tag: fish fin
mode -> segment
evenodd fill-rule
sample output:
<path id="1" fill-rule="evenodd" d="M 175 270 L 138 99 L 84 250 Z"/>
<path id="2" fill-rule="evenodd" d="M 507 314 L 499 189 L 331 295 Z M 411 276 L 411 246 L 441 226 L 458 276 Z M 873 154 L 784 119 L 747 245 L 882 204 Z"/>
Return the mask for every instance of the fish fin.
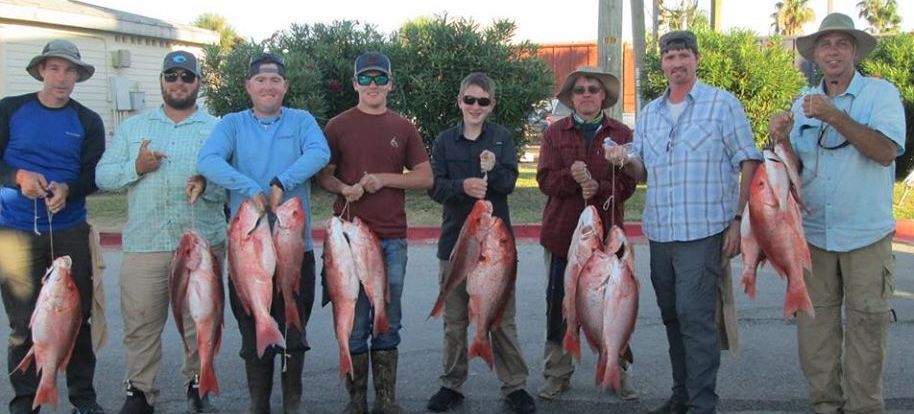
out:
<path id="1" fill-rule="evenodd" d="M 751 269 L 747 266 L 744 270 L 741 281 L 742 285 L 743 285 L 745 294 L 751 299 L 754 300 L 756 296 L 756 283 L 757 273 L 755 269 Z"/>
<path id="2" fill-rule="evenodd" d="M 269 345 L 275 345 L 284 348 L 286 347 L 285 341 L 281 333 L 275 320 L 267 314 L 261 317 L 255 317 L 256 333 L 256 337 L 257 355 L 260 359 Z"/>
<path id="3" fill-rule="evenodd" d="M 444 291 L 444 286 L 442 286 L 442 290 L 439 295 L 432 309 L 427 318 L 428 319 L 436 318 L 440 317 L 443 311 L 445 302 L 445 297 L 448 292 Z"/>
<path id="4" fill-rule="evenodd" d="M 9 375 L 13 375 L 16 371 L 20 371 L 20 373 L 25 373 L 30 365 L 35 356 L 34 349 L 34 345 L 23 358 L 17 366 Z"/>
<path id="5" fill-rule="evenodd" d="M 804 284 L 796 287 L 795 284 L 788 283 L 788 287 L 784 307 L 784 319 L 786 320 L 791 318 L 797 311 L 802 311 L 808 314 L 811 318 L 815 318 L 815 311 L 813 305 Z"/>
<path id="6" fill-rule="evenodd" d="M 565 335 L 563 339 L 563 348 L 566 352 L 570 354 L 579 362 L 581 361 L 581 350 L 579 332 L 576 332 L 576 328 L 572 328 L 571 326 L 568 326 Z"/>
<path id="7" fill-rule="evenodd" d="M 494 360 L 493 351 L 491 345 L 488 340 L 484 338 L 476 337 L 470 347 L 468 354 L 468 360 L 478 356 L 483 359 L 491 370 L 493 368 Z"/>
<path id="8" fill-rule="evenodd" d="M 304 332 L 301 319 L 297 309 L 295 300 L 293 294 L 290 292 L 283 292 L 285 318 L 287 325 L 294 327 L 300 332 Z"/>
<path id="9" fill-rule="evenodd" d="M 601 351 L 599 354 L 596 367 L 595 378 L 595 384 L 601 389 L 605 389 L 604 379 L 606 370 L 607 359 L 604 352 Z"/>
<path id="10" fill-rule="evenodd" d="M 38 385 L 35 396 L 33 400 L 32 409 L 34 410 L 38 408 L 43 404 L 49 403 L 56 409 L 59 405 L 57 388 L 56 383 L 56 373 L 43 373 L 41 380 Z"/>
<path id="11" fill-rule="evenodd" d="M 201 361 L 201 373 L 200 371 L 198 394 L 202 399 L 206 394 L 210 392 L 217 396 L 220 394 L 219 386 L 214 367 L 212 363 L 204 365 L 203 366 Z"/>

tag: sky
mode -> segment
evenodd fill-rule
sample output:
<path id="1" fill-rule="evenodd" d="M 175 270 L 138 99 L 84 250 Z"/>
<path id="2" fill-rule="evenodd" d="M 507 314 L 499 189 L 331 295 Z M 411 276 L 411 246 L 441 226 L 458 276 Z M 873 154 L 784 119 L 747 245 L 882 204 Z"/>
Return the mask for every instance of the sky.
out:
<path id="1" fill-rule="evenodd" d="M 220 14 L 244 37 L 259 41 L 270 36 L 274 31 L 288 28 L 291 23 L 329 23 L 335 20 L 355 20 L 377 26 L 382 32 L 393 32 L 404 22 L 420 16 L 431 16 L 445 13 L 454 17 L 470 17 L 484 26 L 496 19 L 505 18 L 513 20 L 518 27 L 514 40 L 530 40 L 541 43 L 590 42 L 597 38 L 597 15 L 599 0 L 563 0 L 541 1 L 517 0 L 386 0 L 382 2 L 363 0 L 302 1 L 298 0 L 264 0 L 257 2 L 230 0 L 163 0 L 147 1 L 125 0 L 81 0 L 89 3 L 178 23 L 189 24 L 198 15 L 209 12 Z M 770 34 L 776 0 L 725 0 L 723 4 L 721 20 L 724 30 L 736 27 L 748 28 L 762 35 Z M 856 4 L 859 0 L 833 0 L 834 12 L 842 12 L 854 18 L 858 29 L 866 28 L 866 23 L 859 19 Z M 903 31 L 914 31 L 914 1 L 898 0 Z M 814 22 L 804 26 L 804 33 L 814 32 L 826 14 L 828 0 L 808 0 L 815 13 Z M 623 29 L 623 39 L 631 39 L 629 1 L 624 1 L 626 24 Z M 710 7 L 710 0 L 699 0 L 699 5 L 707 11 Z M 653 1 L 643 0 L 650 10 Z M 676 4 L 678 0 L 666 0 L 671 4 Z M 651 18 L 648 10 L 646 18 Z"/>

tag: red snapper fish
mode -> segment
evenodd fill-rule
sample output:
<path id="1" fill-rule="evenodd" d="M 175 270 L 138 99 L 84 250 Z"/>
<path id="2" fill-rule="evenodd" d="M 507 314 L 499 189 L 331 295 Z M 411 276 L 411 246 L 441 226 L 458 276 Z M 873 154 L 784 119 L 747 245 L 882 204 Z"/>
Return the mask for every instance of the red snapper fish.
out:
<path id="1" fill-rule="evenodd" d="M 580 275 L 576 292 L 576 299 L 581 327 L 591 349 L 599 355 L 597 364 L 595 381 L 598 387 L 617 392 L 621 391 L 621 356 L 627 353 L 631 336 L 634 332 L 638 309 L 639 285 L 634 275 L 634 262 L 632 246 L 627 240 L 621 228 L 613 226 L 606 244 L 606 251 L 595 251 L 586 264 Z"/>
<path id="2" fill-rule="evenodd" d="M 604 228 L 598 212 L 594 206 L 587 206 L 581 213 L 569 248 L 564 276 L 564 286 L 563 313 L 566 323 L 566 330 L 563 342 L 563 349 L 572 355 L 579 361 L 581 357 L 580 338 L 580 325 L 576 303 L 576 291 L 579 277 L 586 263 L 594 253 L 603 250 L 602 241 Z"/>
<path id="3" fill-rule="evenodd" d="M 58 395 L 56 381 L 57 372 L 66 370 L 80 329 L 82 314 L 79 292 L 71 274 L 72 259 L 68 256 L 63 256 L 54 260 L 43 279 L 43 283 L 30 322 L 33 345 L 17 367 L 20 372 L 25 373 L 34 359 L 40 379 L 32 407 L 33 410 L 44 404 L 49 403 L 57 409 L 58 403 Z"/>
<path id="4" fill-rule="evenodd" d="M 473 340 L 469 348 L 468 358 L 481 357 L 491 369 L 494 363 L 494 358 L 488 334 L 498 327 L 505 309 L 513 293 L 516 277 L 516 253 L 515 242 L 506 224 L 499 218 L 492 216 L 492 207 L 490 202 L 479 199 L 465 221 L 451 255 L 439 297 L 428 317 L 439 317 L 443 310 L 445 297 L 453 289 L 466 280 L 466 289 L 469 297 L 468 310 L 468 319 L 474 322 L 476 329 Z"/>
<path id="5" fill-rule="evenodd" d="M 276 220 L 272 234 L 273 242 L 276 252 L 276 283 L 283 298 L 285 319 L 288 325 L 295 327 L 298 331 L 303 332 L 304 328 L 296 305 L 295 296 L 299 294 L 301 281 L 301 267 L 304 259 L 305 247 L 306 214 L 301 199 L 297 197 L 293 197 L 280 205 L 276 210 Z"/>
<path id="6" fill-rule="evenodd" d="M 360 218 L 356 217 L 350 222 L 343 221 L 343 231 L 349 243 L 358 278 L 374 311 L 373 335 L 377 336 L 386 333 L 389 329 L 389 323 L 386 312 L 386 305 L 389 301 L 388 282 L 380 239 Z"/>
<path id="7" fill-rule="evenodd" d="M 741 227 L 741 249 L 744 265 L 742 280 L 746 294 L 751 298 L 755 298 L 757 269 L 766 260 L 771 263 L 777 273 L 788 282 L 783 315 L 786 320 L 798 311 L 802 311 L 814 318 L 815 312 L 804 282 L 804 271 L 811 271 L 812 267 L 810 254 L 803 230 L 799 200 L 799 187 L 798 176 L 795 168 L 797 164 L 791 151 L 776 147 L 774 151 L 764 150 L 764 163 L 758 167 L 752 180 L 748 202 L 744 211 Z"/>
<path id="8" fill-rule="evenodd" d="M 285 342 L 276 322 L 270 314 L 273 291 L 273 277 L 276 267 L 276 254 L 265 213 L 258 210 L 250 199 L 243 202 L 230 224 L 228 233 L 229 243 L 228 255 L 230 267 L 229 275 L 234 286 L 239 299 L 246 313 L 253 316 L 255 322 L 257 355 L 261 358 L 269 345 L 285 347 Z"/>
<path id="9" fill-rule="evenodd" d="M 183 316 L 188 310 L 196 329 L 196 343 L 200 358 L 199 394 L 202 398 L 209 391 L 219 396 L 219 386 L 214 367 L 214 360 L 220 349 L 224 314 L 224 297 L 221 267 L 217 257 L 213 252 L 208 242 L 196 232 L 190 231 L 184 233 L 174 254 L 169 281 L 170 296 L 174 319 L 186 350 L 190 350 L 185 334 Z"/>
<path id="10" fill-rule="evenodd" d="M 356 265 L 351 248 L 344 232 L 344 222 L 338 217 L 334 216 L 328 220 L 324 245 L 324 261 L 325 279 L 332 306 L 335 333 L 339 346 L 340 365 L 339 372 L 341 378 L 352 373 L 352 363 L 349 348 L 349 340 L 354 323 L 355 309 L 360 287 Z"/>

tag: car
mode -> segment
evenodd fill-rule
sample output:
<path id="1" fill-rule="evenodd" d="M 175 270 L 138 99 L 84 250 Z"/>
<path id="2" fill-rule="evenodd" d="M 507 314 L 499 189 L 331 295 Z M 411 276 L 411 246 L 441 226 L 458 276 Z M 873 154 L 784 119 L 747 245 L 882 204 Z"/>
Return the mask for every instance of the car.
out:
<path id="1" fill-rule="evenodd" d="M 555 97 L 541 102 L 537 106 L 538 109 L 531 113 L 529 120 L 530 125 L 537 131 L 543 131 L 550 125 L 556 121 L 568 116 L 572 113 L 572 110 L 560 102 Z"/>

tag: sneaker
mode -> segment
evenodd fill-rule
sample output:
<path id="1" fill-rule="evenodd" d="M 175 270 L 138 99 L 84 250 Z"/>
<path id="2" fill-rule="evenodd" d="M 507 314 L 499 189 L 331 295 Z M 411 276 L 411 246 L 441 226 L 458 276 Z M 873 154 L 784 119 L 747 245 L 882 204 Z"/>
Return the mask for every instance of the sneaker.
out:
<path id="1" fill-rule="evenodd" d="M 618 398 L 624 401 L 633 401 L 639 399 L 639 394 L 636 388 L 634 388 L 632 379 L 631 379 L 626 371 L 623 371 L 621 377 L 621 388 L 617 394 Z"/>
<path id="2" fill-rule="evenodd" d="M 131 382 L 127 380 L 126 391 L 126 400 L 119 413 L 122 414 L 150 414 L 154 413 L 154 407 L 149 405 L 143 392 L 133 387 Z M 103 413 L 103 411 L 74 411 L 74 414 Z"/>
<path id="3" fill-rule="evenodd" d="M 427 405 L 428 409 L 433 412 L 444 412 L 456 407 L 462 403 L 465 397 L 460 393 L 445 387 L 441 387 L 437 393 L 431 397 Z"/>
<path id="4" fill-rule="evenodd" d="M 71 414 L 105 414 L 104 409 L 96 403 L 94 402 L 82 407 L 74 407 L 71 412 Z"/>
<path id="5" fill-rule="evenodd" d="M 187 412 L 190 414 L 216 412 L 215 408 L 210 402 L 208 393 L 202 399 L 199 395 L 199 378 L 196 374 L 194 378 L 188 386 L 186 395 L 187 397 Z"/>
<path id="6" fill-rule="evenodd" d="M 562 393 L 566 391 L 570 388 L 570 378 L 566 377 L 561 378 L 555 377 L 547 377 L 544 385 L 540 390 L 538 394 L 539 397 L 545 400 L 552 400 L 558 397 Z"/>
<path id="7" fill-rule="evenodd" d="M 526 414 L 534 413 L 536 410 L 535 403 L 531 395 L 523 389 L 519 389 L 507 395 L 507 400 L 509 404 L 517 413 Z"/>

